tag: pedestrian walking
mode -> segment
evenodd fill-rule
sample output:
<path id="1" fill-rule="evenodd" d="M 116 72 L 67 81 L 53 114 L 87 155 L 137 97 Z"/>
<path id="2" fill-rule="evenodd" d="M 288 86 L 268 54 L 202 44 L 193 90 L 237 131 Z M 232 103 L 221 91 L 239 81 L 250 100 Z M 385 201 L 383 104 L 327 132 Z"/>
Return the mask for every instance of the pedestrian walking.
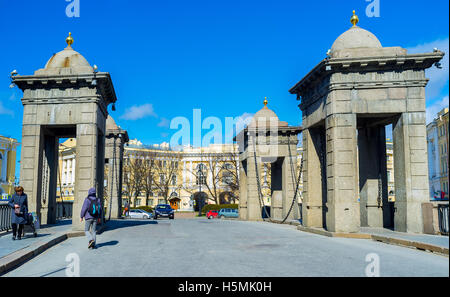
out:
<path id="1" fill-rule="evenodd" d="M 86 197 L 81 210 L 80 219 L 81 223 L 85 218 L 85 233 L 89 241 L 88 248 L 91 249 L 95 249 L 96 239 L 96 229 L 97 225 L 100 221 L 102 211 L 100 199 L 96 197 L 96 188 L 91 188 L 88 192 L 88 196 Z"/>
<path id="2" fill-rule="evenodd" d="M 12 239 L 16 241 L 16 235 L 18 240 L 21 240 L 23 232 L 24 226 L 27 222 L 28 207 L 27 196 L 24 192 L 24 188 L 18 185 L 15 189 L 15 194 L 9 199 L 8 204 L 12 209 L 11 223 L 13 231 L 13 235 Z"/>
<path id="3" fill-rule="evenodd" d="M 128 202 L 126 202 L 124 212 L 125 217 L 129 216 L 129 208 L 130 206 Z"/>

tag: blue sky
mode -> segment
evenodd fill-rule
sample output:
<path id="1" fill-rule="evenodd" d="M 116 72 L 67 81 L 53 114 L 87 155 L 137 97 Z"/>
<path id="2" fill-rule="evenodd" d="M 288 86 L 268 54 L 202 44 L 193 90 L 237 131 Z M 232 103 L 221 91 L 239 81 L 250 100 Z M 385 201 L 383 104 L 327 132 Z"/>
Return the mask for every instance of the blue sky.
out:
<path id="1" fill-rule="evenodd" d="M 110 72 L 118 99 L 115 112 L 110 111 L 118 124 L 129 132 L 130 138 L 137 138 L 147 144 L 169 141 L 175 131 L 169 128 L 170 121 L 176 117 L 185 117 L 192 121 L 193 109 L 201 109 L 202 119 L 213 116 L 225 121 L 225 117 L 236 117 L 254 113 L 260 109 L 265 96 L 269 99 L 269 107 L 277 113 L 280 119 L 294 125 L 301 125 L 301 114 L 295 97 L 287 91 L 323 59 L 336 38 L 351 26 L 349 21 L 354 8 L 360 18 L 359 26 L 374 33 L 384 46 L 403 46 L 412 52 L 431 51 L 435 46 L 448 53 L 449 19 L 449 1 L 379 0 L 381 16 L 370 18 L 364 13 L 371 2 L 363 0 L 330 1 L 200 0 L 185 1 L 177 0 L 151 1 L 80 0 L 80 17 L 70 18 L 66 15 L 67 0 L 0 0 L 0 71 L 0 116 L 3 121 L 0 134 L 21 139 L 22 107 L 20 90 L 9 88 L 9 73 L 14 69 L 25 76 L 44 66 L 51 55 L 64 49 L 66 36 L 71 32 L 75 41 L 73 47 L 92 64 L 98 65 L 100 71 Z M 448 54 L 441 70 L 433 69 L 427 75 L 432 79 L 427 91 L 427 105 L 430 115 L 448 103 Z"/>

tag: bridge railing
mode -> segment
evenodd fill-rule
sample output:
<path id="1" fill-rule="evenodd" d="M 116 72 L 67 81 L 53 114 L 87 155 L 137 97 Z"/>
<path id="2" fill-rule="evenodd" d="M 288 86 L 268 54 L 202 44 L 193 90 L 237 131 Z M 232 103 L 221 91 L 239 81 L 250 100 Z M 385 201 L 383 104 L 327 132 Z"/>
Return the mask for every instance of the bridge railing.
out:
<path id="1" fill-rule="evenodd" d="M 0 206 L 0 231 L 9 231 L 11 228 L 12 230 L 11 221 L 11 209 L 9 205 L 5 203 L 1 203 Z"/>
<path id="2" fill-rule="evenodd" d="M 439 205 L 438 206 L 438 211 L 439 229 L 441 234 L 445 235 L 449 235 L 449 206 L 448 204 L 444 205 L 445 204 L 441 204 Z"/>
<path id="3" fill-rule="evenodd" d="M 56 216 L 57 220 L 63 219 L 72 218 L 73 204 L 73 202 L 58 202 L 56 205 Z"/>

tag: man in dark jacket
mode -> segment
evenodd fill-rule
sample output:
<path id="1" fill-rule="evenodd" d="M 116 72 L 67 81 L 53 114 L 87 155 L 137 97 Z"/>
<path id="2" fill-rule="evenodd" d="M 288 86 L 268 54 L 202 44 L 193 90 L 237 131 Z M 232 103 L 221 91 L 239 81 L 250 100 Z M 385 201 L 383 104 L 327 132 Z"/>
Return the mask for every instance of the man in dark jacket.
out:
<path id="1" fill-rule="evenodd" d="M 27 222 L 27 219 L 26 219 L 28 211 L 27 196 L 23 191 L 24 191 L 23 187 L 19 186 L 14 188 L 16 193 L 12 196 L 8 202 L 8 204 L 12 209 L 11 221 L 13 232 L 13 240 L 15 240 L 17 234 L 17 240 L 21 240 L 22 235 L 24 226 Z"/>
<path id="2" fill-rule="evenodd" d="M 88 247 L 90 249 L 94 249 L 96 241 L 96 232 L 97 222 L 101 217 L 101 209 L 97 209 L 98 216 L 94 217 L 89 211 L 89 208 L 92 208 L 92 204 L 94 203 L 99 206 L 101 205 L 100 199 L 96 197 L 96 188 L 91 188 L 88 192 L 88 196 L 85 200 L 82 207 L 80 217 L 80 221 L 86 220 L 85 227 L 85 233 L 88 238 L 89 242 Z"/>

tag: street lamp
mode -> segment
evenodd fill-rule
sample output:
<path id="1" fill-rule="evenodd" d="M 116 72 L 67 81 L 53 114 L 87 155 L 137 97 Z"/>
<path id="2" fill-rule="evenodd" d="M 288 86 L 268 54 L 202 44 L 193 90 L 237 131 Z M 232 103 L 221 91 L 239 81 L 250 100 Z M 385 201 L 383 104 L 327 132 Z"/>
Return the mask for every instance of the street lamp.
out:
<path id="1" fill-rule="evenodd" d="M 201 216 L 202 207 L 203 207 L 202 183 L 203 181 L 202 177 L 203 175 L 202 168 L 199 164 L 197 173 L 199 184 L 199 195 L 198 200 L 199 212 L 199 216 Z"/>

